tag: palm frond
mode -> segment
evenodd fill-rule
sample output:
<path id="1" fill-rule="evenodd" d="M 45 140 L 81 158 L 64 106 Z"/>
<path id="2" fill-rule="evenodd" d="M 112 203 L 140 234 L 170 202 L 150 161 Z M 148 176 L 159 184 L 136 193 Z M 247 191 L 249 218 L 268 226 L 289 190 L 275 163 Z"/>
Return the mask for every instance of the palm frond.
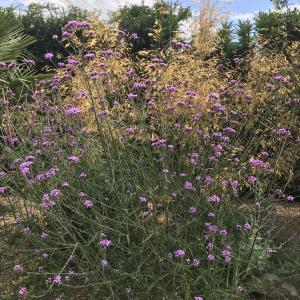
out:
<path id="1" fill-rule="evenodd" d="M 15 19 L 10 15 L 2 11 L 0 14 L 0 61 L 10 61 L 15 60 L 20 57 L 28 46 L 35 42 L 34 38 L 23 33 L 23 29 L 21 25 L 17 23 Z"/>

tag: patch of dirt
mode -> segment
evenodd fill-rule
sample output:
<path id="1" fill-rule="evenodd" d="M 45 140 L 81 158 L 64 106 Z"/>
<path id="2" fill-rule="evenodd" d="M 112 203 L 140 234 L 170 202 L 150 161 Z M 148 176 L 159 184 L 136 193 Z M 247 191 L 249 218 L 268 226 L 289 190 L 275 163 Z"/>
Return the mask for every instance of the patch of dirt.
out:
<path id="1" fill-rule="evenodd" d="M 281 202 L 276 205 L 274 213 L 274 217 L 272 221 L 272 225 L 277 232 L 275 238 L 279 241 L 285 241 L 289 240 L 290 245 L 294 247 L 298 250 L 300 250 L 300 202 Z"/>

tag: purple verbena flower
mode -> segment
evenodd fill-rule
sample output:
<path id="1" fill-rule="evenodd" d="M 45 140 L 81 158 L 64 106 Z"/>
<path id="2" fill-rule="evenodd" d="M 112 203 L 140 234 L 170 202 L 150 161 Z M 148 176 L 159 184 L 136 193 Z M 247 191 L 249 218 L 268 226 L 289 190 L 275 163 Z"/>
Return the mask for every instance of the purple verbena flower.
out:
<path id="1" fill-rule="evenodd" d="M 73 163 L 78 163 L 79 162 L 79 158 L 75 156 L 70 156 L 69 155 L 68 160 Z"/>
<path id="2" fill-rule="evenodd" d="M 209 202 L 218 203 L 222 200 L 216 195 L 211 195 L 213 196 L 209 196 L 208 199 Z"/>
<path id="3" fill-rule="evenodd" d="M 174 253 L 174 256 L 177 257 L 184 257 L 185 255 L 185 254 L 184 250 L 178 249 L 180 250 L 176 250 Z"/>
<path id="4" fill-rule="evenodd" d="M 102 259 L 100 262 L 100 265 L 103 267 L 107 267 L 108 265 L 108 261 L 106 259 Z"/>
<path id="5" fill-rule="evenodd" d="M 112 241 L 107 239 L 103 239 L 102 241 L 101 239 L 99 243 L 102 248 L 106 248 L 112 245 Z"/>
<path id="6" fill-rule="evenodd" d="M 184 187 L 187 191 L 188 190 L 195 191 L 196 189 L 191 182 L 185 182 Z"/>
<path id="7" fill-rule="evenodd" d="M 16 264 L 13 269 L 14 272 L 19 272 L 23 270 L 23 268 L 21 264 Z"/>
<path id="8" fill-rule="evenodd" d="M 50 60 L 55 56 L 51 53 L 46 53 L 44 56 L 45 59 Z"/>
<path id="9" fill-rule="evenodd" d="M 84 203 L 84 207 L 87 208 L 91 208 L 93 205 L 93 201 L 89 200 L 85 200 Z"/>
<path id="10" fill-rule="evenodd" d="M 26 287 L 23 287 L 19 288 L 19 295 L 22 299 L 23 298 L 27 295 L 28 291 Z"/>
<path id="11" fill-rule="evenodd" d="M 56 275 L 53 280 L 53 284 L 60 285 L 61 285 L 61 276 L 60 275 Z"/>
<path id="12" fill-rule="evenodd" d="M 194 207 L 189 207 L 188 212 L 191 214 L 195 214 L 197 211 L 198 210 Z"/>

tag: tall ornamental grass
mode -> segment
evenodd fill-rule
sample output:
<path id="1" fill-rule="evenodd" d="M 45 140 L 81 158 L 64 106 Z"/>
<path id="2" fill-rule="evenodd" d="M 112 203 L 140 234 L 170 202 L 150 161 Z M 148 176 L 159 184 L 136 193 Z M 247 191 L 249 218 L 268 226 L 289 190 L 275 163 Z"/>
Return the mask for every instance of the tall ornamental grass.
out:
<path id="1" fill-rule="evenodd" d="M 165 52 L 143 52 L 134 58 L 128 56 L 127 42 L 138 37 L 109 27 L 102 22 L 70 21 L 63 29 L 61 44 L 78 54 L 64 59 L 56 53 L 46 53 L 44 58 L 53 62 L 52 79 L 37 82 L 28 93 L 17 98 L 8 88 L 3 90 L 0 106 L 1 116 L 1 129 L 0 194 L 5 197 L 14 197 L 22 206 L 21 210 L 11 207 L 15 217 L 14 242 L 16 246 L 16 261 L 11 265 L 15 286 L 10 298 L 73 299 L 248 299 L 253 281 L 267 268 L 269 258 L 277 253 L 268 226 L 272 210 L 278 201 L 293 201 L 294 197 L 285 193 L 285 184 L 292 179 L 291 169 L 296 159 L 299 144 L 298 119 L 297 79 L 284 72 L 286 65 L 278 64 L 276 69 L 266 71 L 260 68 L 263 60 L 258 53 L 248 80 L 244 83 L 239 80 L 239 58 L 233 71 L 210 60 L 203 61 L 191 45 L 174 40 Z"/>

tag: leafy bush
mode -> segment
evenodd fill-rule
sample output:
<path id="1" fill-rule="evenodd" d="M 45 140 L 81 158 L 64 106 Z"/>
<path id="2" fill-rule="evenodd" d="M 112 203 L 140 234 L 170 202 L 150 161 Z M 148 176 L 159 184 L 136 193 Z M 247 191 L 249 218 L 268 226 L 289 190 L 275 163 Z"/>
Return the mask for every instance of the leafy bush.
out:
<path id="1" fill-rule="evenodd" d="M 180 30 L 181 22 L 185 21 L 191 17 L 191 12 L 190 8 L 185 8 L 177 3 L 170 3 L 163 1 L 161 1 L 154 4 L 153 7 L 142 5 L 135 5 L 123 7 L 114 13 L 111 18 L 111 23 L 117 23 L 122 30 L 125 30 L 123 34 L 130 33 L 129 40 L 132 44 L 131 51 L 135 53 L 142 50 L 159 49 L 167 47 L 172 39 L 177 37 Z"/>
<path id="2" fill-rule="evenodd" d="M 271 69 L 262 68 L 263 58 L 257 57 L 245 84 L 236 79 L 239 73 L 239 63 L 232 72 L 215 65 L 215 61 L 203 61 L 186 45 L 176 42 L 163 55 L 146 51 L 140 61 L 131 60 L 121 32 L 110 28 L 103 22 L 72 21 L 65 24 L 63 42 L 76 51 L 76 55 L 56 64 L 56 74 L 51 80 L 38 82 L 34 88 L 31 99 L 21 107 L 13 106 L 13 95 L 6 91 L 1 107 L 4 118 L 2 129 L 4 136 L 1 145 L 1 194 L 14 195 L 24 201 L 24 212 L 17 212 L 16 233 L 23 238 L 18 239 L 18 260 L 13 272 L 21 273 L 15 295 L 37 297 L 63 296 L 70 300 L 70 290 L 87 292 L 82 297 L 93 299 L 226 299 L 245 299 L 251 292 L 250 280 L 267 267 L 269 257 L 276 249 L 264 228 L 269 214 L 278 199 L 292 202 L 293 196 L 284 194 L 284 187 L 278 186 L 278 179 L 291 176 L 290 169 L 297 157 L 298 129 L 298 117 L 296 111 L 300 101 L 296 99 L 298 79 L 282 72 L 287 68 L 279 56 Z M 53 53 L 46 53 L 45 58 L 54 62 Z"/>
<path id="3" fill-rule="evenodd" d="M 44 53 L 48 52 L 59 53 L 65 57 L 69 55 L 70 49 L 66 49 L 52 37 L 55 32 L 59 39 L 61 36 L 61 29 L 66 22 L 75 19 L 83 19 L 87 17 L 87 12 L 74 6 L 70 6 L 65 10 L 62 9 L 54 5 L 49 4 L 43 5 L 35 3 L 31 3 L 25 11 L 19 12 L 17 10 L 13 10 L 15 21 L 23 25 L 24 33 L 36 38 L 36 43 L 30 45 L 27 49 L 35 59 L 36 63 L 36 69 L 40 72 L 47 66 L 49 66 L 49 62 L 45 61 L 43 58 Z"/>

